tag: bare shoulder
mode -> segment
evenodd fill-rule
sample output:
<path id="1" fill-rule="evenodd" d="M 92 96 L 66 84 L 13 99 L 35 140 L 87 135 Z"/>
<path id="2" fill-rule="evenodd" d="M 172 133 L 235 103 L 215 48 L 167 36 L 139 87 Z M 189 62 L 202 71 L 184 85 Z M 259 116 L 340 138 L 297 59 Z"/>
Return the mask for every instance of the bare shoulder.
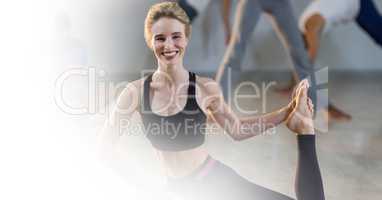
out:
<path id="1" fill-rule="evenodd" d="M 137 107 L 139 105 L 142 91 L 143 86 L 145 78 L 145 77 L 128 83 L 124 86 L 122 90 L 118 96 L 116 104 L 119 108 Z"/>
<path id="2" fill-rule="evenodd" d="M 124 87 L 120 93 L 119 98 L 126 98 L 131 95 L 139 95 L 141 92 L 142 87 L 143 89 L 144 78 L 143 78 L 127 83 Z"/>
<path id="3" fill-rule="evenodd" d="M 196 81 L 197 87 L 200 88 L 203 93 L 209 96 L 210 95 L 219 95 L 221 92 L 220 86 L 218 82 L 217 82 L 211 78 L 207 77 L 197 76 Z"/>

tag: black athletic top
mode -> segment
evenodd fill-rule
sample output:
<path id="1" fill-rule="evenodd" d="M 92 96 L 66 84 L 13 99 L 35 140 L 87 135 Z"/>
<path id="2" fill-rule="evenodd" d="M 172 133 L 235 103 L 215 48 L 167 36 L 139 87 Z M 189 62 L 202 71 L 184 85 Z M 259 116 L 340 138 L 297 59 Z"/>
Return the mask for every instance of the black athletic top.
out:
<path id="1" fill-rule="evenodd" d="M 203 144 L 205 139 L 204 133 L 206 128 L 206 116 L 202 110 L 198 105 L 195 98 L 195 74 L 189 71 L 188 99 L 183 110 L 173 115 L 167 116 L 163 116 L 156 114 L 151 110 L 150 97 L 150 84 L 152 80 L 152 74 L 148 76 L 144 82 L 143 95 L 143 106 L 141 112 L 145 135 L 156 149 L 166 151 L 179 151 L 188 150 L 199 146 Z"/>

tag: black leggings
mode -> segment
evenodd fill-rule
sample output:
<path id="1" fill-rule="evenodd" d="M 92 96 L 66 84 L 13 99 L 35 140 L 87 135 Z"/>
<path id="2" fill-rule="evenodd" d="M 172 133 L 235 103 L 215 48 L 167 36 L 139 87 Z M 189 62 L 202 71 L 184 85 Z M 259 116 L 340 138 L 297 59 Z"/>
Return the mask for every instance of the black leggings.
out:
<path id="1" fill-rule="evenodd" d="M 182 199 L 205 200 L 291 200 L 294 199 L 282 194 L 253 183 L 238 175 L 234 170 L 220 162 L 208 157 L 204 165 L 190 176 L 181 179 L 169 180 L 168 188 L 171 194 Z M 324 200 L 324 194 L 320 171 L 317 159 L 315 147 L 315 135 L 301 135 L 297 136 L 298 142 L 298 164 L 295 185 L 296 195 L 298 200 Z M 208 174 L 202 174 L 206 172 Z"/>
<path id="2" fill-rule="evenodd" d="M 360 11 L 356 19 L 357 24 L 365 31 L 369 34 L 369 35 L 375 42 L 381 46 L 382 46 L 382 16 L 381 16 L 372 0 L 360 0 L 360 4 L 361 2 Z"/>

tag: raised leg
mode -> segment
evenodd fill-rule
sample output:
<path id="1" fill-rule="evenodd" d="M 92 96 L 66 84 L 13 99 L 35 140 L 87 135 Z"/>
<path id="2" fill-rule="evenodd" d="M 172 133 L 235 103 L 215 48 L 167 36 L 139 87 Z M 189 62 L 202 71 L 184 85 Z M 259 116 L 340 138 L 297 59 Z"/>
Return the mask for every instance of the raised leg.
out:
<path id="1" fill-rule="evenodd" d="M 308 97 L 307 93 L 309 85 L 307 80 L 300 82 L 295 91 L 294 97 L 295 101 L 295 107 L 289 116 L 286 122 L 287 127 L 292 131 L 296 133 L 298 142 L 298 161 L 295 185 L 296 195 L 298 200 L 325 200 L 321 175 L 316 152 L 314 127 L 313 118 L 314 107 L 311 101 Z"/>

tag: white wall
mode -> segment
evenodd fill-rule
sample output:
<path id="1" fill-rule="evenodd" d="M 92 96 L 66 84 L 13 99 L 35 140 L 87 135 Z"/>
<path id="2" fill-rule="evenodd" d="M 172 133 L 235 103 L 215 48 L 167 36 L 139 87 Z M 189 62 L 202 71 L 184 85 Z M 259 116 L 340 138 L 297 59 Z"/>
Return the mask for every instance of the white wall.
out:
<path id="1" fill-rule="evenodd" d="M 72 35 L 85 43 L 88 50 L 89 65 L 106 67 L 113 72 L 137 72 L 150 62 L 147 61 L 150 53 L 144 42 L 143 33 L 144 18 L 149 7 L 155 0 L 140 1 L 136 0 L 125 1 L 121 0 L 99 0 L 95 1 L 74 2 L 66 7 L 72 21 Z M 335 29 L 323 38 L 318 61 L 319 65 L 328 65 L 331 69 L 372 70 L 382 70 L 381 62 L 382 54 L 382 48 L 373 43 L 364 32 L 353 23 Z M 185 63 L 189 69 L 213 72 L 216 69 L 224 52 L 223 31 L 217 5 L 213 5 L 207 12 L 213 17 L 209 18 L 211 31 L 209 35 L 203 34 L 202 23 L 206 21 L 206 6 L 209 1 L 191 0 L 201 12 L 201 16 L 194 22 L 192 37 Z M 288 61 L 282 46 L 272 29 L 268 19 L 263 15 L 257 27 L 246 55 L 244 63 L 246 69 L 288 70 Z M 295 11 L 298 15 L 310 0 L 294 0 Z M 382 12 L 382 1 L 375 1 L 379 7 Z M 208 45 L 203 41 L 208 38 Z"/>

